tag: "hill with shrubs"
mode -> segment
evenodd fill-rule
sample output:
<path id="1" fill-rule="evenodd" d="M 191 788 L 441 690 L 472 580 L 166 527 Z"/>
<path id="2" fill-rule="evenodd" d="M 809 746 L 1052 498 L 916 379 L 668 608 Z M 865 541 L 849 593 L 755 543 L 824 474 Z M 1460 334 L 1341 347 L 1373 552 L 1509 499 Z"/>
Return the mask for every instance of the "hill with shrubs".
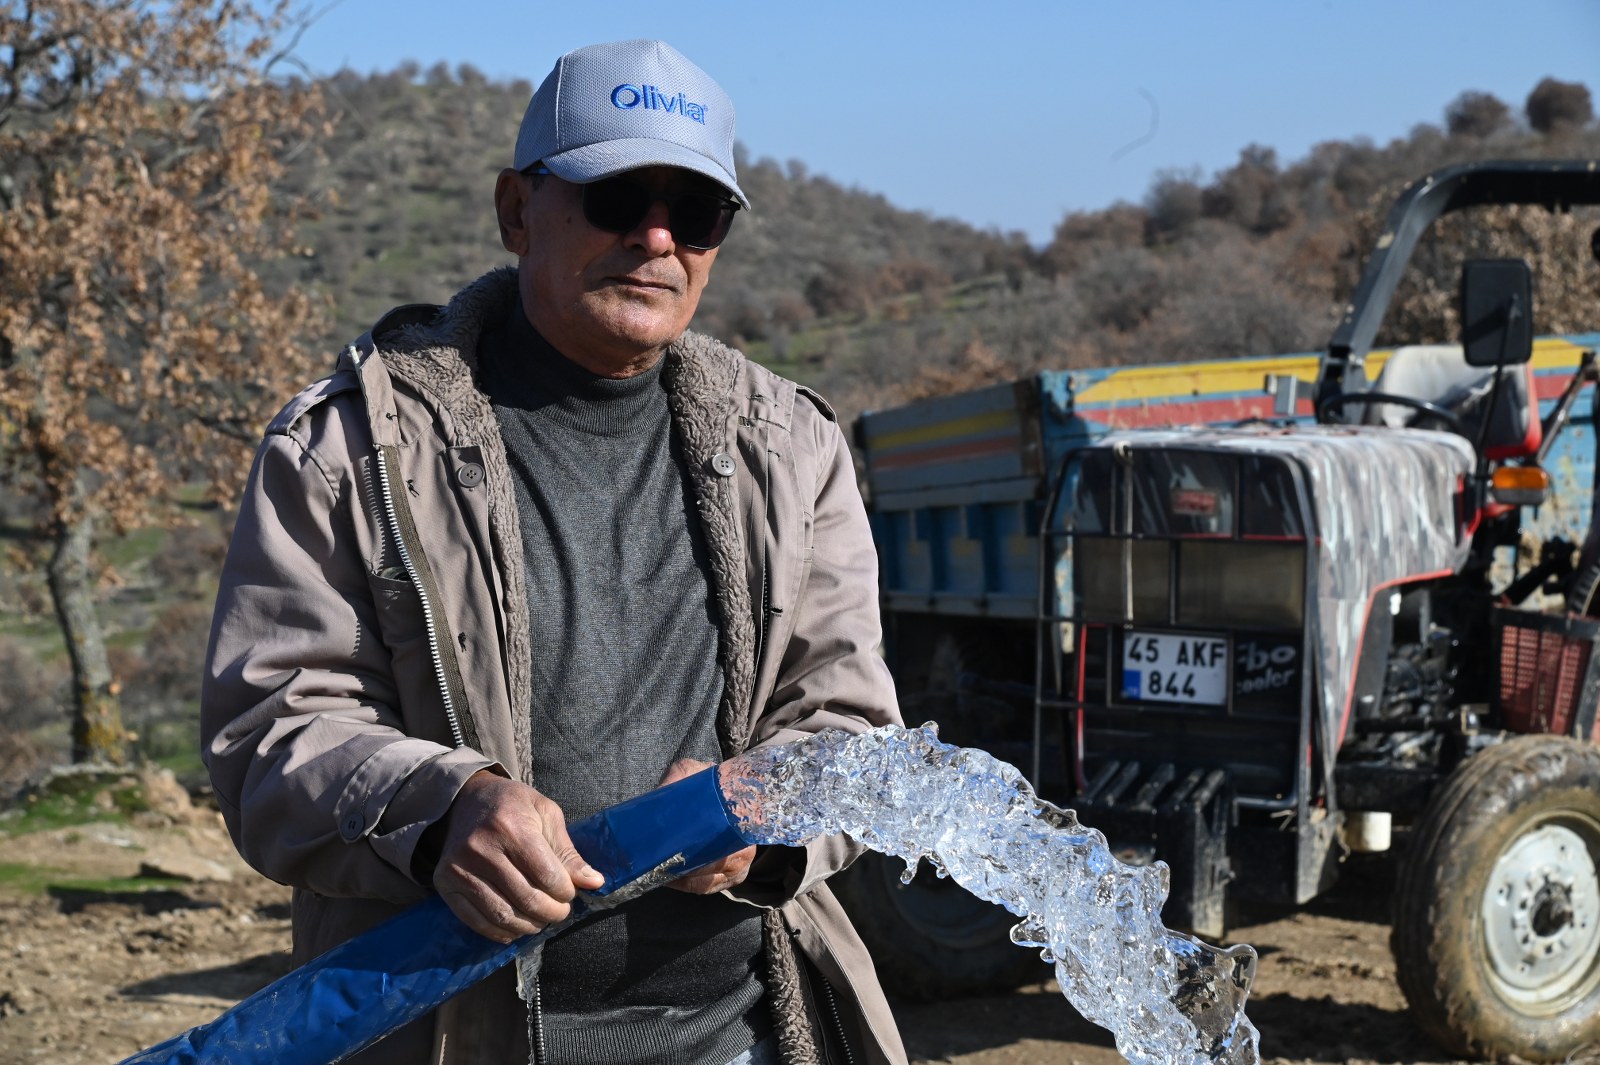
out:
<path id="1" fill-rule="evenodd" d="M 1469 159 L 1600 157 L 1600 136 L 1588 87 L 1546 78 L 1517 108 L 1484 92 L 1463 91 L 1438 118 L 1385 145 L 1360 138 L 1319 144 L 1300 160 L 1282 160 L 1271 147 L 1246 146 L 1235 164 L 1216 173 L 1162 171 L 1136 199 L 1063 217 L 1048 244 L 895 207 L 883 197 L 810 172 L 803 162 L 738 156 L 741 183 L 756 206 L 725 245 L 695 325 L 824 390 L 847 412 L 1051 368 L 1314 350 L 1324 344 L 1389 202 L 1408 182 L 1430 170 Z M 412 63 L 379 75 L 340 73 L 322 83 L 337 117 L 324 164 L 300 176 L 326 193 L 322 217 L 302 230 L 305 250 L 288 281 L 317 287 L 333 302 L 328 348 L 335 351 L 392 304 L 444 300 L 466 280 L 504 259 L 489 208 L 492 178 L 503 162 L 531 84 L 492 82 L 470 66 L 421 69 Z M 1450 221 L 1417 256 L 1422 268 L 1399 296 L 1388 326 L 1390 337 L 1448 339 L 1454 276 L 1444 276 L 1459 247 L 1522 254 L 1518 244 L 1530 236 L 1552 264 L 1539 270 L 1539 328 L 1559 332 L 1594 319 L 1595 274 L 1586 249 L 1593 220 L 1543 218 L 1532 212 Z"/>
<path id="2" fill-rule="evenodd" d="M 1393 195 L 1421 174 L 1458 161 L 1491 158 L 1600 157 L 1600 137 L 1588 88 L 1547 78 L 1517 107 L 1480 92 L 1462 92 L 1439 117 L 1384 145 L 1358 138 L 1319 144 L 1301 159 L 1283 160 L 1270 147 L 1246 146 L 1234 164 L 1216 173 L 1164 172 L 1128 201 L 1063 217 L 1047 245 L 896 207 L 879 194 L 847 187 L 794 161 L 739 157 L 741 182 L 757 206 L 725 247 L 695 324 L 825 392 L 847 418 L 860 410 L 1022 376 L 1034 370 L 1313 350 L 1323 346 Z M 320 203 L 319 217 L 301 228 L 298 254 L 273 266 L 275 283 L 316 292 L 330 309 L 321 344 L 329 367 L 336 352 L 390 305 L 444 300 L 467 280 L 506 260 L 494 228 L 489 195 L 532 86 L 490 81 L 471 68 L 405 66 L 381 75 L 338 74 L 320 83 L 335 117 L 321 161 L 308 152 L 294 179 Z M 120 692 L 141 753 L 194 772 L 193 719 L 207 620 L 229 514 L 197 504 L 182 529 L 143 529 L 103 545 L 99 590 Z M 1539 332 L 1600 328 L 1600 273 L 1588 251 L 1596 213 L 1523 211 L 1453 217 L 1424 245 L 1387 321 L 1385 340 L 1452 338 L 1454 265 L 1463 249 L 1482 255 L 1534 254 Z M 68 668 L 39 568 L 0 566 L 0 667 L 13 681 L 0 692 L 0 785 L 64 756 Z M 26 513 L 6 514 L 0 499 L 0 548 L 34 554 Z"/>

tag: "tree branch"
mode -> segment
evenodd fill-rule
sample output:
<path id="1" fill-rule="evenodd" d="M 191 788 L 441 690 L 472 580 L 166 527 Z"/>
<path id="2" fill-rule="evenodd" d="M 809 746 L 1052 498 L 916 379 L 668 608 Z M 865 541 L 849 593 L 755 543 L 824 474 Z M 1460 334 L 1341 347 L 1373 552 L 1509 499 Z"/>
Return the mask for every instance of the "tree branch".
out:
<path id="1" fill-rule="evenodd" d="M 274 66 L 280 62 L 293 60 L 304 71 L 304 64 L 293 58 L 292 54 L 304 35 L 313 25 L 339 6 L 344 0 L 332 0 L 327 5 L 295 22 L 292 37 L 281 50 L 270 57 L 263 65 L 263 73 L 270 72 Z"/>

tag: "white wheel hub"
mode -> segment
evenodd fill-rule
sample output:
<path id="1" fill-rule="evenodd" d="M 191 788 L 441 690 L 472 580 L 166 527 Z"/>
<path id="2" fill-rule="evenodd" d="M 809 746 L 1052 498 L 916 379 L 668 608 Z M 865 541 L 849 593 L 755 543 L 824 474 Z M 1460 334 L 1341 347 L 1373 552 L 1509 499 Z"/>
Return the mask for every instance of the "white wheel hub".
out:
<path id="1" fill-rule="evenodd" d="M 1600 975 L 1600 872 L 1596 865 L 1600 826 L 1582 818 L 1549 820 L 1515 840 L 1494 864 L 1482 901 L 1484 940 L 1491 977 L 1501 995 L 1526 1012 L 1554 1012 L 1564 1008 L 1573 992 L 1585 993 Z"/>

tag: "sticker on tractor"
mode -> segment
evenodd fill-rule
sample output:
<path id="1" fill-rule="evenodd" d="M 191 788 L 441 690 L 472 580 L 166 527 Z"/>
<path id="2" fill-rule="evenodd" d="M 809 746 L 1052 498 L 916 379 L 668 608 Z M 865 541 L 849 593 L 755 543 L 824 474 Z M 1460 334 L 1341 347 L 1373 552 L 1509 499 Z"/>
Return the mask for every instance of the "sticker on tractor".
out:
<path id="1" fill-rule="evenodd" d="M 1215 518 L 1219 512 L 1219 493 L 1213 490 L 1189 488 L 1173 488 L 1170 494 L 1170 510 L 1173 515 L 1194 517 Z"/>

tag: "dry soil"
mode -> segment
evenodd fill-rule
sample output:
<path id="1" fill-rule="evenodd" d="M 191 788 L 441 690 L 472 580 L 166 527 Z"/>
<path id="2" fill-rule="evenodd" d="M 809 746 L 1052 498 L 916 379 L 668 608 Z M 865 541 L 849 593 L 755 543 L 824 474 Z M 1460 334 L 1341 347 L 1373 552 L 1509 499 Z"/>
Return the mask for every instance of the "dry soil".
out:
<path id="1" fill-rule="evenodd" d="M 145 865 L 195 877 L 177 888 L 122 893 L 53 888 L 44 896 L 0 896 L 0 1064 L 105 1065 L 208 1019 L 288 969 L 288 892 L 252 873 L 238 860 L 214 813 L 198 812 L 177 824 L 92 825 L 19 837 L 0 843 L 0 861 L 110 877 L 135 875 Z M 1254 915 L 1229 938 L 1254 944 L 1262 959 L 1248 1013 L 1260 1030 L 1264 1061 L 1279 1063 L 1435 1063 L 1449 1060 L 1414 1029 L 1395 981 L 1384 921 L 1391 875 L 1389 863 L 1373 857 L 1351 861 L 1337 891 L 1304 911 Z M 899 1003 L 896 1009 L 914 1061 L 970 1065 L 1112 1065 L 1121 1061 L 1106 1033 L 1078 1017 L 1040 966 L 1041 982 L 1010 994 L 939 1004 Z"/>

